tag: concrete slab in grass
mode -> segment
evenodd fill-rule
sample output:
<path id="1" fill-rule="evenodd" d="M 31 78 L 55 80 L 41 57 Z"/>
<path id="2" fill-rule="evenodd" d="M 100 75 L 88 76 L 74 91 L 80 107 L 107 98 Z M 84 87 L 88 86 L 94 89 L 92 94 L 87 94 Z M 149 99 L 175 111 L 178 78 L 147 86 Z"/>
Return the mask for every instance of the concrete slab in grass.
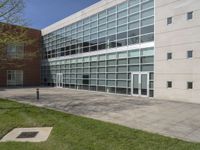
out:
<path id="1" fill-rule="evenodd" d="M 11 131 L 0 140 L 0 142 L 12 142 L 10 141 L 15 142 L 13 141 L 18 142 L 42 142 L 47 140 L 53 128 L 51 127 L 43 127 L 39 128 L 16 128 Z"/>

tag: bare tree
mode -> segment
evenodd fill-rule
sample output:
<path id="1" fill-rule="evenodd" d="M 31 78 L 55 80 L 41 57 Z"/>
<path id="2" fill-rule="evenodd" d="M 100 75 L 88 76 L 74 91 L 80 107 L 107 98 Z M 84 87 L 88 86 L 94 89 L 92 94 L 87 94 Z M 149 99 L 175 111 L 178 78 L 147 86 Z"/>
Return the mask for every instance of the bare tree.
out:
<path id="1" fill-rule="evenodd" d="M 0 22 L 8 23 L 11 24 L 24 25 L 23 13 L 25 5 L 24 2 L 24 0 L 0 0 Z"/>

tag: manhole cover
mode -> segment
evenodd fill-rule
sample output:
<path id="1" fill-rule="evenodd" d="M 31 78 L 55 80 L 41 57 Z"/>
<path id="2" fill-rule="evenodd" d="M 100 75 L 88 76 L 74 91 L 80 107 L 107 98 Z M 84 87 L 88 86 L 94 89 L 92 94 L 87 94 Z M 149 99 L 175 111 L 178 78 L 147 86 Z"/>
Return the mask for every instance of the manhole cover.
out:
<path id="1" fill-rule="evenodd" d="M 34 128 L 16 128 L 11 131 L 0 140 L 0 142 L 6 142 L 10 141 L 14 142 L 12 141 L 19 142 L 42 142 L 47 140 L 50 134 L 52 129 L 54 128 L 51 127 L 38 127 Z"/>
<path id="2" fill-rule="evenodd" d="M 37 132 L 21 132 L 19 136 L 16 137 L 18 138 L 33 138 L 39 133 Z"/>

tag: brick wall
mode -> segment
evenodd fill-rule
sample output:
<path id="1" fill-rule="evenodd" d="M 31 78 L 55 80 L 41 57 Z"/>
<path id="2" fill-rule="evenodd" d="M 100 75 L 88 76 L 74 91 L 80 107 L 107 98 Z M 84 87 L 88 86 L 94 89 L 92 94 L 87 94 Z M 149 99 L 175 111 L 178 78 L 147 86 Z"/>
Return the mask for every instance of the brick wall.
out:
<path id="1" fill-rule="evenodd" d="M 23 70 L 24 76 L 24 86 L 35 86 L 40 85 L 40 58 L 41 38 L 41 31 L 33 29 L 26 28 L 26 37 L 31 40 L 25 44 L 24 51 L 24 58 L 22 59 L 12 59 L 6 58 L 6 44 L 1 44 L 1 50 L 0 48 L 1 53 L 3 50 L 5 53 L 5 55 L 0 55 L 0 86 L 2 87 L 7 86 L 7 70 Z M 8 32 L 16 32 L 16 28 L 19 26 L 14 26 L 8 25 L 12 27 L 10 29 L 10 27 L 5 29 L 7 33 Z M 0 33 L 0 39 L 2 34 L 5 32 L 3 30 L 0 30 L 3 33 Z M 20 30 L 18 33 L 20 37 Z"/>

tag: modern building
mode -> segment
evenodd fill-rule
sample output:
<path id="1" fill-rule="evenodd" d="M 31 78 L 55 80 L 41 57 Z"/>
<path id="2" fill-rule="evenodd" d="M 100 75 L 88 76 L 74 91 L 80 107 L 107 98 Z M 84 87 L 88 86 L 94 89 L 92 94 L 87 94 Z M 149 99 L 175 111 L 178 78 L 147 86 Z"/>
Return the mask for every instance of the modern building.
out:
<path id="1" fill-rule="evenodd" d="M 101 0 L 101 1 L 62 20 L 42 29 L 42 48 L 40 46 L 40 30 L 28 29 L 30 38 L 35 38 L 36 42 L 30 45 L 20 45 L 12 42 L 5 47 L 8 56 L 15 57 L 8 60 L 26 65 L 18 69 L 12 65 L 6 67 L 0 74 L 0 86 L 26 85 L 30 86 L 42 84 L 50 86 L 97 91 L 135 96 L 152 97 L 158 99 L 175 100 L 200 103 L 200 70 L 198 66 L 200 65 L 200 0 L 170 0 L 166 1 L 160 0 Z M 41 63 L 39 57 L 32 59 L 28 59 L 23 55 L 28 51 L 39 51 L 40 47 L 42 58 Z M 6 66 L 4 65 L 1 58 L 1 66 Z M 40 77 L 40 66 L 41 65 L 41 80 Z"/>
<path id="2" fill-rule="evenodd" d="M 42 68 L 42 82 L 45 84 L 61 87 L 67 87 L 72 88 L 123 94 L 152 97 L 154 96 L 154 91 L 153 87 L 154 83 L 154 19 L 154 1 L 152 0 L 143 1 L 137 0 L 131 0 L 127 1 L 123 0 L 103 0 L 91 6 L 42 30 L 42 32 L 44 43 L 44 48 Z"/>
<path id="3" fill-rule="evenodd" d="M 43 57 L 41 69 L 42 75 L 42 84 L 60 87 L 115 93 L 137 96 L 153 97 L 159 99 L 177 100 L 191 102 L 200 102 L 200 69 L 197 68 L 200 63 L 200 33 L 200 0 L 170 0 L 166 1 L 160 0 L 101 0 L 101 1 L 89 7 L 47 27 L 42 30 L 43 42 Z"/>
<path id="4" fill-rule="evenodd" d="M 40 85 L 40 69 L 41 59 L 40 55 L 41 41 L 41 31 L 24 27 L 7 24 L 2 24 L 1 22 L 0 27 L 0 87 L 4 87 L 6 86 L 10 87 L 17 86 L 36 86 Z"/>

